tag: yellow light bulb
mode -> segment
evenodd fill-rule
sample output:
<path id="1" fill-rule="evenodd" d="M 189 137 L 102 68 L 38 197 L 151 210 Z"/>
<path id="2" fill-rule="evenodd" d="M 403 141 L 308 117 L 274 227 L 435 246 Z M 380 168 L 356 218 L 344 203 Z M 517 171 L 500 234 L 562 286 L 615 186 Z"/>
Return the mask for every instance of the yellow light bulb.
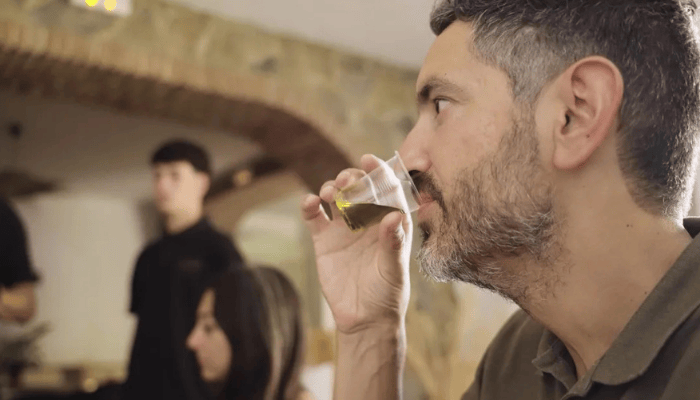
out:
<path id="1" fill-rule="evenodd" d="M 97 5 L 98 1 L 99 0 L 85 0 L 85 2 L 89 7 L 93 7 Z"/>
<path id="2" fill-rule="evenodd" d="M 106 10 L 111 11 L 112 11 L 116 8 L 117 4 L 117 0 L 105 0 L 104 5 Z"/>

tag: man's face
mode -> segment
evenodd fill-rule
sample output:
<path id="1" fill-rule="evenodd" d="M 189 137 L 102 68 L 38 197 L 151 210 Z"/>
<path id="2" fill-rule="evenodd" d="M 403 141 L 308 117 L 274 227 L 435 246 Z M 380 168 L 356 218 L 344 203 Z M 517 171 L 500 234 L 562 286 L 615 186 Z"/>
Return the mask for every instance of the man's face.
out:
<path id="1" fill-rule="evenodd" d="M 158 210 L 162 213 L 166 215 L 183 212 L 191 212 L 201 207 L 206 188 L 207 180 L 206 174 L 196 171 L 192 165 L 186 161 L 174 161 L 176 162 L 159 163 L 155 164 L 152 169 L 154 197 Z"/>
<path id="2" fill-rule="evenodd" d="M 413 178 L 424 199 L 417 217 L 424 239 L 419 255 L 423 270 L 435 279 L 466 281 L 498 292 L 519 302 L 529 293 L 524 274 L 533 273 L 511 262 L 527 256 L 542 263 L 554 256 L 556 240 L 551 186 L 547 180 L 538 149 L 539 140 L 532 111 L 514 104 L 506 74 L 479 61 L 471 51 L 472 36 L 470 23 L 455 22 L 437 38 L 429 52 L 418 79 L 419 120 L 400 150 L 409 170 L 421 172 Z"/>

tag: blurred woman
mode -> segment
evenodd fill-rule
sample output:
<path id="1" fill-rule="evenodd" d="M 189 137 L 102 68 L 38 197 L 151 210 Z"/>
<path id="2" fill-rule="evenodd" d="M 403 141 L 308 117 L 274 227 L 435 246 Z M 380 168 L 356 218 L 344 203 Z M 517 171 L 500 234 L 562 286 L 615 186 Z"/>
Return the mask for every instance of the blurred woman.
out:
<path id="1" fill-rule="evenodd" d="M 304 339 L 299 296 L 291 283 L 283 273 L 273 267 L 260 267 L 227 272 L 204 292 L 198 307 L 195 326 L 187 339 L 187 346 L 195 353 L 203 380 L 210 384 L 218 399 L 225 400 L 241 399 L 252 400 L 307 400 L 313 398 L 300 384 L 300 373 L 303 366 Z"/>

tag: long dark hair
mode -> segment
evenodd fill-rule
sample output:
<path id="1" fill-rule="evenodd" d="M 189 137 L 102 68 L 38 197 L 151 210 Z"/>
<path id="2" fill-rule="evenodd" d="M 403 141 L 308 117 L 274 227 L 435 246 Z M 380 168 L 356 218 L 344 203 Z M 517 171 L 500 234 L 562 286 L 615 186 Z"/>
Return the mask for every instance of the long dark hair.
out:
<path id="1" fill-rule="evenodd" d="M 214 292 L 214 316 L 230 342 L 232 353 L 230 370 L 223 390 L 217 398 L 228 400 L 240 399 L 253 400 L 278 400 L 295 399 L 302 389 L 299 379 L 303 361 L 304 338 L 299 297 L 291 282 L 281 271 L 271 267 L 264 266 L 259 268 L 237 270 L 225 273 L 210 287 Z"/>

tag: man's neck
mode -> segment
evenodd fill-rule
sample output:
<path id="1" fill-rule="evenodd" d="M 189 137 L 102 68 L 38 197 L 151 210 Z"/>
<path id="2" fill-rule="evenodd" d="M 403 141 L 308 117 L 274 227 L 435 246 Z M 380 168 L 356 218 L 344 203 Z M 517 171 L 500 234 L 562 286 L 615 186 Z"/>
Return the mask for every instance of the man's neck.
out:
<path id="1" fill-rule="evenodd" d="M 168 234 L 175 234 L 180 233 L 190 228 L 199 222 L 203 217 L 203 212 L 200 210 L 192 212 L 184 212 L 167 215 L 165 218 L 165 229 Z"/>
<path id="2" fill-rule="evenodd" d="M 565 264 L 553 269 L 561 275 L 552 295 L 537 304 L 523 304 L 529 313 L 557 336 L 566 346 L 575 363 L 578 376 L 583 376 L 606 352 L 645 299 L 691 241 L 690 236 L 682 228 L 637 210 L 620 214 L 611 209 L 607 209 L 594 216 L 590 212 L 568 216 L 567 221 L 567 232 L 563 242 L 567 252 Z"/>

